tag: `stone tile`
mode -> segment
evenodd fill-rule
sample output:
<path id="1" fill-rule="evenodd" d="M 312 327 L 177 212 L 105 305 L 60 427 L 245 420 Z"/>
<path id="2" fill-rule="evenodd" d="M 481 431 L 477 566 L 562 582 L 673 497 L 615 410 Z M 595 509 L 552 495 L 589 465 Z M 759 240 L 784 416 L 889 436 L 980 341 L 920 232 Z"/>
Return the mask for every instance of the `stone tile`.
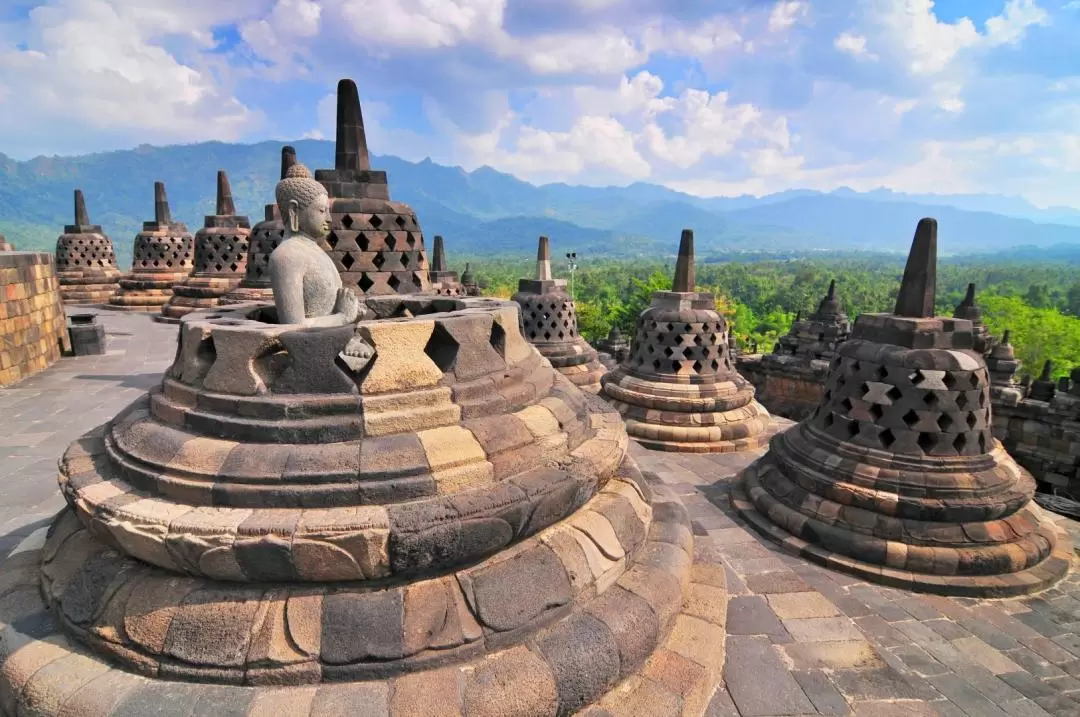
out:
<path id="1" fill-rule="evenodd" d="M 707 532 L 708 538 L 713 544 L 727 546 L 742 543 L 757 542 L 757 538 L 745 529 L 738 527 L 715 530 L 711 530 Z"/>
<path id="2" fill-rule="evenodd" d="M 762 717 L 778 715 L 810 714 L 816 712 L 812 703 L 771 646 L 764 637 L 732 636 L 728 638 L 726 661 L 724 671 L 726 685 L 741 717 Z"/>
<path id="3" fill-rule="evenodd" d="M 854 704 L 854 717 L 939 717 L 938 713 L 932 705 L 926 703 L 911 701 L 867 701 Z"/>
<path id="4" fill-rule="evenodd" d="M 839 612 L 834 605 L 818 593 L 812 592 L 791 592 L 771 594 L 767 597 L 768 603 L 776 615 L 783 620 L 805 618 L 818 618 L 838 616 Z"/>
<path id="5" fill-rule="evenodd" d="M 832 680 L 849 701 L 879 700 L 924 699 L 919 691 L 897 671 L 889 667 L 870 670 L 837 670 L 832 675 Z"/>
<path id="6" fill-rule="evenodd" d="M 729 635 L 787 635 L 787 632 L 764 598 L 759 596 L 740 596 L 731 598 L 728 603 L 728 607 L 726 628 Z"/>
<path id="7" fill-rule="evenodd" d="M 823 715 L 849 715 L 851 710 L 846 700 L 822 671 L 813 670 L 811 671 L 796 671 L 792 674 L 819 713 Z"/>
<path id="8" fill-rule="evenodd" d="M 999 675 L 1000 679 L 1028 698 L 1048 697 L 1058 694 L 1056 690 L 1046 682 L 1037 678 L 1026 672 L 1021 671 L 1013 673 Z"/>
<path id="9" fill-rule="evenodd" d="M 812 642 L 805 643 L 799 642 L 784 645 L 780 648 L 795 669 L 825 668 L 830 669 L 848 669 L 857 668 L 862 669 L 884 667 L 884 663 L 878 654 L 868 642 L 860 640 L 856 641 Z"/>
<path id="10" fill-rule="evenodd" d="M 864 638 L 851 619 L 845 617 L 824 617 L 789 619 L 782 620 L 784 626 L 797 642 L 843 641 L 860 640 Z"/>
<path id="11" fill-rule="evenodd" d="M 960 677 L 951 674 L 928 678 L 929 683 L 970 717 L 1002 717 L 1005 713 L 989 700 L 981 693 Z"/>
<path id="12" fill-rule="evenodd" d="M 728 691 L 725 687 L 722 686 L 717 688 L 705 712 L 704 717 L 740 717 L 737 709 Z"/>
<path id="13" fill-rule="evenodd" d="M 745 579 L 748 589 L 757 594 L 804 593 L 811 590 L 810 586 L 794 572 L 787 570 L 780 570 L 771 572 L 748 574 Z"/>
<path id="14" fill-rule="evenodd" d="M 935 619 L 922 622 L 924 626 L 928 627 L 941 636 L 948 640 L 954 640 L 972 636 L 971 633 L 951 620 L 945 619 Z"/>
<path id="15" fill-rule="evenodd" d="M 1014 662 L 975 636 L 952 640 L 952 645 L 969 657 L 975 662 L 995 674 L 1001 674 L 1020 671 L 1020 667 Z"/>
<path id="16" fill-rule="evenodd" d="M 1006 713 L 1012 717 L 1051 717 L 1053 716 L 1036 703 L 1026 699 L 1013 702 L 1004 703 L 1001 707 Z"/>

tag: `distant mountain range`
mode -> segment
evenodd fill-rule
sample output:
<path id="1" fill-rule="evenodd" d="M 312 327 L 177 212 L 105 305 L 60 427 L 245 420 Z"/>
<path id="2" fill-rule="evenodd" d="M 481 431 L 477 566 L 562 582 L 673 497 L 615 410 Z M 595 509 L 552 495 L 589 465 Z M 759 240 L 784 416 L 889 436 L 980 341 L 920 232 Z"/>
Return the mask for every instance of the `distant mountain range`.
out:
<path id="1" fill-rule="evenodd" d="M 1040 209 L 1019 198 L 984 195 L 908 195 L 884 189 L 863 193 L 844 188 L 829 192 L 791 190 L 763 197 L 701 198 L 647 183 L 598 188 L 561 184 L 533 185 L 485 166 L 471 172 L 426 160 L 415 164 L 390 156 L 372 156 L 373 167 L 389 172 L 391 196 L 414 207 L 426 235 L 443 234 L 450 256 L 518 255 L 534 251 L 537 235 L 550 235 L 556 252 L 574 250 L 583 255 L 621 257 L 673 255 L 681 228 L 694 228 L 699 253 L 825 251 L 906 252 L 917 220 L 927 215 L 939 218 L 941 255 L 996 252 L 1025 253 L 1027 247 L 1075 254 L 1080 245 L 1080 210 L 1062 207 Z M 52 248 L 64 224 L 72 222 L 72 189 L 84 189 L 92 220 L 112 237 L 124 265 L 130 260 L 132 238 L 144 220 L 151 218 L 153 181 L 165 180 L 174 217 L 185 221 L 193 233 L 213 209 L 214 177 L 219 168 L 228 170 L 237 207 L 258 222 L 277 182 L 280 143 L 246 145 L 212 142 L 185 146 L 149 147 L 72 157 L 40 157 L 21 163 L 0 154 L 0 230 L 19 248 Z M 328 141 L 304 140 L 294 142 L 300 161 L 313 169 L 333 166 L 333 143 Z"/>

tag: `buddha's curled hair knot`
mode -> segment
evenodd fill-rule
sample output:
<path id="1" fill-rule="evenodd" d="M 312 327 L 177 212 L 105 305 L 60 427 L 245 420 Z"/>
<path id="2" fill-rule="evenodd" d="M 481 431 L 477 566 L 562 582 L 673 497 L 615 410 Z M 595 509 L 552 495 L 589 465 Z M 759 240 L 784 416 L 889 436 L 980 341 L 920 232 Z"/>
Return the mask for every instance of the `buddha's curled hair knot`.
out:
<path id="1" fill-rule="evenodd" d="M 328 195 L 325 187 L 314 179 L 309 169 L 301 164 L 294 164 L 287 170 L 286 175 L 276 186 L 275 195 L 278 206 L 283 215 L 287 214 L 289 201 L 296 201 L 299 208 L 305 207 L 321 195 Z"/>

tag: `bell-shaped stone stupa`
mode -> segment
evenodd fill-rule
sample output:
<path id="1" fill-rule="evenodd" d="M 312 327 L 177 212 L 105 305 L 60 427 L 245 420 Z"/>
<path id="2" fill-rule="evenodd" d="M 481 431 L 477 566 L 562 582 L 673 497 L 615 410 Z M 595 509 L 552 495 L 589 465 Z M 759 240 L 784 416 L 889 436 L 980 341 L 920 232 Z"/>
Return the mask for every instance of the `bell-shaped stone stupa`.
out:
<path id="1" fill-rule="evenodd" d="M 245 275 L 251 229 L 248 217 L 236 213 L 228 177 L 224 169 L 217 172 L 216 214 L 205 216 L 203 227 L 196 232 L 194 240 L 195 250 L 194 270 L 192 275 L 174 287 L 172 296 L 156 320 L 173 323 L 192 311 L 218 306 L 225 295 L 236 287 Z"/>
<path id="2" fill-rule="evenodd" d="M 607 371 L 599 361 L 598 354 L 578 333 L 575 303 L 566 290 L 566 280 L 552 279 L 549 238 L 539 237 L 535 279 L 519 279 L 518 292 L 512 297 L 521 307 L 521 315 L 525 336 L 554 367 L 579 387 L 591 393 L 600 392 L 600 377 Z"/>
<path id="3" fill-rule="evenodd" d="M 333 259 L 345 286 L 365 295 L 425 293 L 430 287 L 428 262 L 422 234 L 416 215 L 405 203 L 390 201 L 386 172 L 371 169 L 370 160 L 357 87 L 353 80 L 343 79 L 338 83 L 335 169 L 317 169 L 314 178 L 324 185 L 331 199 L 332 225 L 323 247 Z"/>
<path id="4" fill-rule="evenodd" d="M 65 226 L 63 234 L 56 241 L 56 267 L 62 301 L 66 304 L 99 304 L 107 302 L 117 291 L 122 274 L 117 265 L 112 241 L 103 232 L 101 226 L 91 224 L 82 190 L 76 189 L 74 193 L 74 224 Z"/>
<path id="5" fill-rule="evenodd" d="M 15 249 L 14 245 L 7 241 L 6 237 L 2 234 L 0 234 L 0 251 L 14 251 Z"/>
<path id="6" fill-rule="evenodd" d="M 463 289 L 465 295 L 475 297 L 480 296 L 480 289 L 477 281 L 471 269 L 471 264 L 467 262 L 465 269 L 461 276 L 461 282 Z"/>
<path id="7" fill-rule="evenodd" d="M 974 350 L 971 320 L 934 318 L 937 221 L 923 218 L 918 225 L 894 310 L 891 314 L 861 314 L 856 321 L 851 338 L 841 346 L 831 368 L 823 401 L 811 417 L 772 440 L 769 453 L 746 469 L 732 495 L 735 508 L 760 532 L 803 557 L 866 579 L 905 589 L 968 596 L 1005 596 L 1036 591 L 1051 584 L 1068 570 L 1071 549 L 1067 538 L 1032 501 L 1036 484 L 992 436 L 990 382 L 983 355 Z"/>
<path id="8" fill-rule="evenodd" d="M 135 236 L 132 272 L 120 279 L 120 289 L 109 301 L 110 308 L 131 311 L 158 312 L 172 296 L 174 286 L 184 280 L 191 272 L 194 266 L 194 239 L 183 222 L 173 222 L 171 215 L 164 184 L 155 182 L 155 220 L 144 222 L 143 229 Z"/>
<path id="9" fill-rule="evenodd" d="M 847 315 L 842 310 L 836 292 L 836 282 L 832 279 L 825 297 L 820 301 L 816 311 L 805 319 L 798 315 L 789 332 L 779 340 L 781 352 L 769 356 L 781 356 L 792 355 L 798 357 L 800 361 L 829 360 L 836 354 L 837 347 L 847 339 L 850 333 L 851 325 Z"/>
<path id="10" fill-rule="evenodd" d="M 766 439 L 772 421 L 767 411 L 754 398 L 755 388 L 737 372 L 729 353 L 727 322 L 716 309 L 713 293 L 695 291 L 694 240 L 691 230 L 683 230 L 672 291 L 654 292 L 650 306 L 638 318 L 628 360 L 603 378 L 604 395 L 623 415 L 629 434 L 645 446 L 657 450 L 692 452 L 732 452 L 759 447 Z"/>
<path id="11" fill-rule="evenodd" d="M 994 343 L 987 354 L 986 360 L 991 386 L 991 398 L 993 402 L 1011 406 L 1016 404 L 1025 397 L 1016 378 L 1021 363 L 1016 357 L 1014 348 L 1010 341 L 1010 331 L 1006 328 L 1000 340 Z"/>
<path id="12" fill-rule="evenodd" d="M 433 293 L 445 296 L 457 296 L 464 295 L 464 288 L 456 272 L 448 270 L 443 237 L 436 234 L 433 239 L 433 246 L 431 262 L 431 269 L 429 273 L 430 286 Z"/>
<path id="13" fill-rule="evenodd" d="M 249 236 L 249 247 L 244 276 L 240 284 L 221 299 L 221 304 L 232 304 L 250 301 L 271 301 L 273 297 L 270 279 L 269 262 L 271 254 L 284 239 L 285 232 L 280 210 L 275 201 L 264 206 L 264 219 L 253 226 Z M 296 150 L 291 146 L 284 146 L 281 151 L 280 174 L 278 179 L 285 179 L 289 168 L 297 163 Z"/>

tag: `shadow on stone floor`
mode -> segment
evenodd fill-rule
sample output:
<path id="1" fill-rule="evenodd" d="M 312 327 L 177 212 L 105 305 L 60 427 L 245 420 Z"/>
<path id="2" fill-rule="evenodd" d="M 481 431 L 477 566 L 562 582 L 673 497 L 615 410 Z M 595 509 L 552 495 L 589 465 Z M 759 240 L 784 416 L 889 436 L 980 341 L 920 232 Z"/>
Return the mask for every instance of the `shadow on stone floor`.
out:
<path id="1" fill-rule="evenodd" d="M 79 374 L 74 376 L 75 379 L 100 381 L 112 383 L 119 387 L 127 388 L 148 389 L 152 388 L 160 382 L 162 374 L 158 372 L 152 373 L 144 373 L 128 375 L 115 375 L 103 374 L 99 375 L 87 374 Z"/>

